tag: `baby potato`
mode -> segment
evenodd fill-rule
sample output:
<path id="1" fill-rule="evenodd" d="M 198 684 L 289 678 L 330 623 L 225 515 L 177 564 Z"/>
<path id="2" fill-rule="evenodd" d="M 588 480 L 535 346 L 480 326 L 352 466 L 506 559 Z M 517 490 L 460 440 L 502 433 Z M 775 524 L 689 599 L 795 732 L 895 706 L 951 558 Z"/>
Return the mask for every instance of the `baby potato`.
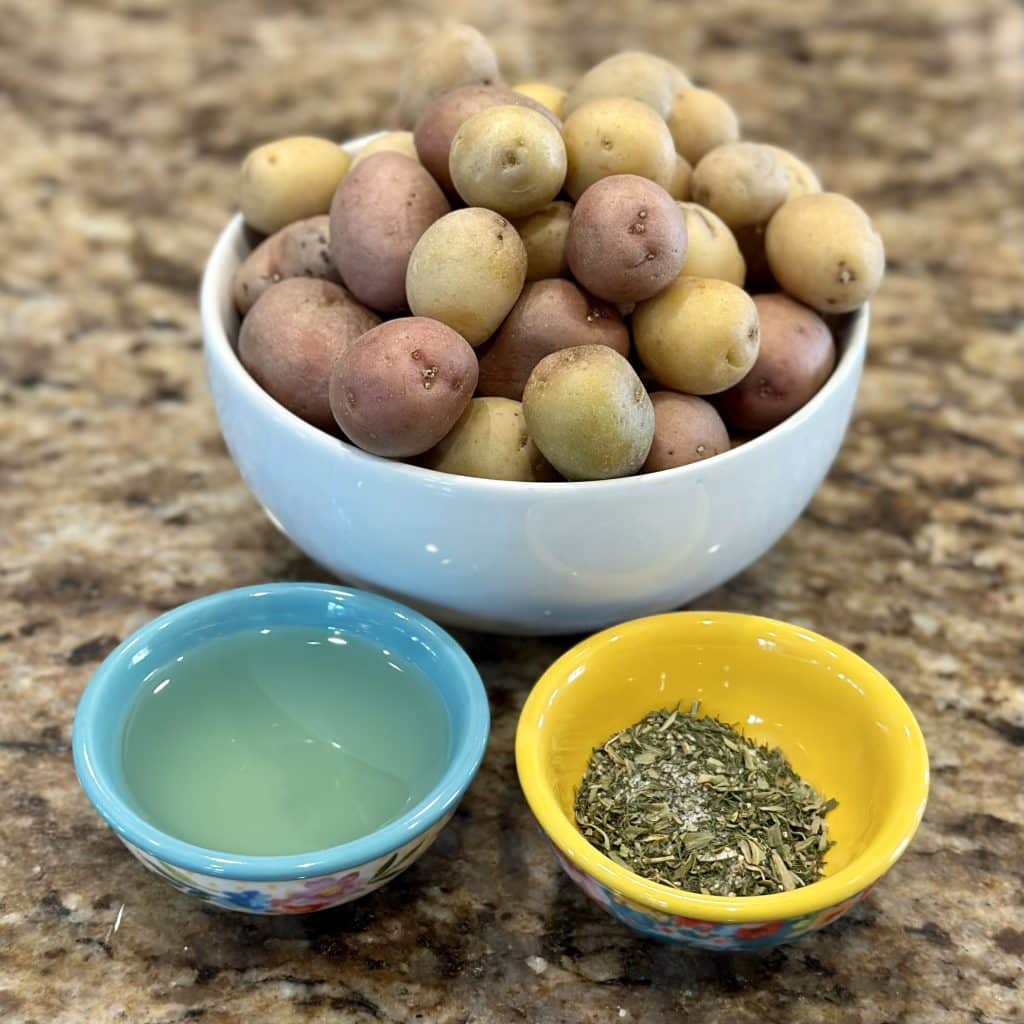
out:
<path id="1" fill-rule="evenodd" d="M 561 130 L 561 122 L 546 108 L 529 97 L 508 88 L 497 86 L 470 85 L 445 93 L 429 104 L 415 125 L 414 139 L 419 159 L 446 192 L 456 194 L 450 175 L 450 153 L 453 140 L 462 124 L 477 113 L 494 106 L 522 106 L 542 114 L 557 128 Z"/>
<path id="2" fill-rule="evenodd" d="M 566 256 L 573 275 L 590 292 L 613 303 L 629 303 L 649 298 L 672 282 L 678 275 L 687 251 L 686 225 L 678 205 L 663 188 L 644 178 L 629 174 L 602 178 L 584 192 L 573 209 L 566 244 Z"/>
<path id="3" fill-rule="evenodd" d="M 744 284 L 746 273 L 744 258 L 732 232 L 715 213 L 695 203 L 681 202 L 679 206 L 683 214 L 687 231 L 687 251 L 679 276 L 685 276 L 722 279 L 740 287 Z"/>
<path id="4" fill-rule="evenodd" d="M 749 142 L 734 142 L 718 146 L 702 158 L 694 169 L 691 185 L 692 199 L 714 211 L 732 229 L 766 222 L 775 210 L 785 201 L 789 183 L 785 165 L 767 146 Z"/>
<path id="5" fill-rule="evenodd" d="M 556 200 L 530 216 L 512 221 L 521 238 L 527 254 L 527 281 L 532 281 L 563 276 L 567 272 L 568 266 L 565 254 L 565 243 L 572 211 L 572 204 L 563 200 Z"/>
<path id="6" fill-rule="evenodd" d="M 411 131 L 390 131 L 380 135 L 366 143 L 352 159 L 351 169 L 370 156 L 378 152 L 397 152 L 418 161 L 418 155 L 416 149 L 413 135 Z"/>
<path id="7" fill-rule="evenodd" d="M 723 420 L 713 405 L 700 397 L 661 390 L 650 395 L 656 417 L 653 441 L 642 471 L 646 473 L 670 469 L 706 459 L 731 449 L 729 435 Z"/>
<path id="8" fill-rule="evenodd" d="M 677 154 L 675 168 L 672 180 L 667 190 L 670 196 L 678 201 L 684 201 L 689 199 L 691 186 L 692 168 L 686 158 L 681 155 Z"/>
<path id="9" fill-rule="evenodd" d="M 628 356 L 630 343 L 628 330 L 621 316 L 613 307 L 587 295 L 572 282 L 562 279 L 550 279 L 528 284 L 480 359 L 479 394 L 520 400 L 527 381 L 536 364 L 547 355 L 564 348 L 595 344 L 608 346 L 623 356 Z"/>
<path id="10" fill-rule="evenodd" d="M 429 468 L 446 473 L 488 479 L 529 482 L 554 480 L 556 475 L 528 434 L 520 402 L 498 397 L 473 398 L 449 433 L 424 457 L 423 464 Z"/>
<path id="11" fill-rule="evenodd" d="M 406 293 L 409 305 L 414 314 L 439 320 L 458 332 L 473 346 L 481 344 L 495 331 L 519 297 L 525 281 L 527 260 L 525 247 L 509 221 L 491 210 L 471 207 L 447 214 L 429 227 L 417 243 L 409 260 L 406 278 Z"/>
<path id="12" fill-rule="evenodd" d="M 539 81 L 528 81 L 514 86 L 514 91 L 528 97 L 548 109 L 556 117 L 561 119 L 566 97 L 566 91 L 550 83 Z"/>
<path id="13" fill-rule="evenodd" d="M 534 110 L 521 106 L 503 105 L 488 108 L 470 117 L 458 129 L 450 149 L 449 170 L 454 188 L 468 205 L 488 208 L 508 217 L 523 217 L 542 209 L 561 191 L 566 172 L 566 150 L 560 132 L 549 119 Z"/>
<path id="14" fill-rule="evenodd" d="M 415 245 L 430 225 L 449 211 L 448 201 L 426 170 L 411 158 L 394 151 L 383 151 L 372 155 L 356 166 L 338 189 L 331 206 L 330 237 L 332 258 L 346 285 L 359 300 L 379 311 L 396 312 L 406 308 L 405 278 L 407 266 Z"/>
<path id="15" fill-rule="evenodd" d="M 294 136 L 273 141 L 252 150 L 243 161 L 238 191 L 238 203 L 245 220 L 251 227 L 266 234 L 272 234 L 291 222 L 327 212 L 336 189 L 349 168 L 350 158 L 343 150 L 328 139 L 309 136 Z"/>
<path id="16" fill-rule="evenodd" d="M 710 150 L 727 143 L 736 142 L 740 137 L 739 121 L 732 107 L 722 97 L 710 90 L 701 88 L 691 88 L 677 93 L 666 119 L 677 151 L 695 166 Z"/>
<path id="17" fill-rule="evenodd" d="M 813 169 L 804 161 L 786 149 L 771 145 L 765 146 L 782 162 L 786 169 L 789 177 L 789 185 L 786 198 L 787 202 L 805 195 L 820 193 L 823 189 L 820 181 Z"/>
<path id="18" fill-rule="evenodd" d="M 835 365 L 836 355 L 833 339 L 825 322 L 812 310 L 781 293 L 755 295 L 753 301 L 758 313 L 760 332 L 759 353 L 749 373 L 738 383 L 718 397 L 717 405 L 726 422 L 736 430 L 757 432 L 769 429 L 786 419 L 809 401 L 829 377 Z"/>
<path id="19" fill-rule="evenodd" d="M 568 480 L 604 479 L 632 475 L 641 468 L 649 451 L 654 431 L 654 410 L 650 398 L 633 368 L 623 356 L 605 345 L 590 345 L 559 350 L 541 360 L 530 375 L 522 402 L 528 432 L 546 459 Z"/>
<path id="20" fill-rule="evenodd" d="M 714 394 L 731 387 L 748 373 L 757 356 L 759 335 L 757 310 L 751 298 L 740 288 L 726 281 L 708 278 L 679 277 L 675 283 L 655 298 L 639 304 L 632 318 L 634 340 L 639 357 L 664 387 L 696 395 Z"/>
<path id="21" fill-rule="evenodd" d="M 476 385 L 478 368 L 474 351 L 460 335 L 442 323 L 422 317 L 405 317 L 386 322 L 365 333 L 342 351 L 330 380 L 330 406 L 337 423 L 352 442 L 364 450 L 380 456 L 401 458 L 419 455 L 436 445 L 453 427 L 470 402 Z"/>
<path id="22" fill-rule="evenodd" d="M 329 381 L 335 362 L 355 340 L 380 322 L 376 315 L 358 303 L 339 285 L 319 279 L 295 277 L 276 283 L 260 296 L 242 322 L 238 342 L 239 359 L 257 383 L 282 405 L 307 422 L 327 431 L 335 430 L 329 397 Z"/>
<path id="23" fill-rule="evenodd" d="M 284 279 L 294 277 L 315 277 L 340 283 L 340 278 L 330 256 L 329 239 L 329 218 L 325 215 L 318 215 L 288 225 L 264 240 L 254 249 L 236 271 L 233 278 L 233 295 L 240 314 L 245 315 L 258 298 L 272 285 Z"/>
<path id="24" fill-rule="evenodd" d="M 765 238 L 765 249 L 770 269 L 782 290 L 822 313 L 840 313 L 852 311 L 867 302 L 881 284 L 885 263 L 884 245 L 866 213 L 852 200 L 836 193 L 823 192 L 804 196 L 786 203 L 769 222 Z"/>
<path id="25" fill-rule="evenodd" d="M 627 51 L 612 56 L 594 66 L 582 76 L 566 97 L 564 108 L 566 117 L 591 100 L 621 97 L 633 99 L 647 105 L 663 118 L 667 115 L 677 92 L 690 86 L 689 79 L 676 67 L 668 61 L 649 53 L 637 51 Z"/>
<path id="26" fill-rule="evenodd" d="M 574 110 L 565 121 L 563 132 L 568 161 L 568 168 L 565 189 L 572 198 L 578 199 L 589 186 L 602 178 L 613 175 L 631 174 L 650 179 L 666 189 L 671 188 L 677 169 L 676 154 L 669 131 L 663 119 L 650 107 L 634 99 L 614 97 L 594 100 Z"/>
<path id="27" fill-rule="evenodd" d="M 429 103 L 437 97 L 457 87 L 471 84 L 490 85 L 500 81 L 497 58 L 487 39 L 471 25 L 456 24 L 436 32 L 423 41 L 403 64 L 399 85 L 398 113 L 403 128 L 412 128 Z"/>

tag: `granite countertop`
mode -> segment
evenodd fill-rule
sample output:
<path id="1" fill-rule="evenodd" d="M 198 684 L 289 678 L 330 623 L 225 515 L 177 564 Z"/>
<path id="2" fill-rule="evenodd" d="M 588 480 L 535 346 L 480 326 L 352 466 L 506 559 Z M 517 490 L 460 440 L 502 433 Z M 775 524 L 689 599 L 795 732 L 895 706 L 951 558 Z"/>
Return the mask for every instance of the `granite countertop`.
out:
<path id="1" fill-rule="evenodd" d="M 143 871 L 100 822 L 76 785 L 68 748 L 74 706 L 92 670 L 117 641 L 159 611 L 219 588 L 323 574 L 272 528 L 244 488 L 221 443 L 203 379 L 195 290 L 203 258 L 229 210 L 237 161 L 250 145 L 299 130 L 342 138 L 378 127 L 391 103 L 397 66 L 428 17 L 423 3 L 98 0 L 7 0 L 0 30 L 0 684 L 0 1020 L 40 1024 L 293 1021 L 556 1022 L 1024 1022 L 1024 750 L 1021 625 L 1024 620 L 1024 216 L 1022 212 L 1024 17 L 1012 0 L 873 0 L 863 3 L 720 0 L 692 3 L 450 0 L 436 8 L 493 32 L 510 79 L 542 74 L 564 82 L 589 62 L 625 45 L 658 49 L 734 100 L 751 135 L 802 151 L 835 189 L 855 195 L 877 219 L 890 255 L 889 277 L 875 304 L 871 351 L 854 422 L 837 464 L 805 515 L 768 556 L 701 604 L 764 613 L 818 628 L 859 651 L 901 687 L 925 730 L 935 774 L 929 810 L 911 850 L 862 905 L 826 931 L 762 956 L 701 955 L 637 940 L 592 906 L 557 871 L 514 781 L 512 731 L 530 682 L 568 641 L 464 637 L 489 686 L 495 727 L 483 770 L 453 822 L 427 856 L 392 885 L 346 908 L 303 919 L 260 919 L 207 910 Z"/>

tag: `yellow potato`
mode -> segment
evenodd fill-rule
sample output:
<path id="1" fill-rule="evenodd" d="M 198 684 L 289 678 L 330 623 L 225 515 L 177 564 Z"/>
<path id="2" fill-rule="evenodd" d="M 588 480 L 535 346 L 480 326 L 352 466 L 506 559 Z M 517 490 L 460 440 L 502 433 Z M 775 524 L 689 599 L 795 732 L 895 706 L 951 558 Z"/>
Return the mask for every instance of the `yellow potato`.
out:
<path id="1" fill-rule="evenodd" d="M 543 115 L 525 106 L 493 106 L 472 116 L 459 127 L 452 144 L 449 160 L 450 175 L 455 189 L 468 205 L 488 208 L 508 217 L 523 217 L 544 208 L 561 190 L 566 174 L 566 150 L 559 130 Z"/>
<path id="2" fill-rule="evenodd" d="M 721 96 L 707 89 L 693 88 L 677 93 L 666 119 L 676 148 L 694 166 L 711 150 L 720 145 L 737 141 L 740 135 L 739 122 L 734 110 Z"/>
<path id="3" fill-rule="evenodd" d="M 526 249 L 528 263 L 526 281 L 534 281 L 565 276 L 568 268 L 566 256 L 566 239 L 573 207 L 569 201 L 556 200 L 530 216 L 513 221 Z"/>
<path id="4" fill-rule="evenodd" d="M 648 106 L 634 99 L 616 97 L 595 100 L 577 108 L 565 121 L 563 132 L 568 160 L 568 171 L 564 188 L 575 200 L 594 182 L 611 175 L 632 174 L 650 179 L 668 190 L 677 172 L 677 155 L 665 121 Z"/>
<path id="5" fill-rule="evenodd" d="M 251 151 L 243 161 L 238 191 L 238 203 L 244 218 L 249 225 L 261 232 L 271 234 L 292 222 L 328 212 L 335 190 L 349 169 L 351 159 L 342 149 L 328 139 L 310 136 L 293 136 L 267 143 Z"/>
<path id="6" fill-rule="evenodd" d="M 564 111 L 567 116 L 591 100 L 619 97 L 631 98 L 650 106 L 661 118 L 667 115 L 677 92 L 690 86 L 689 79 L 676 67 L 668 61 L 649 53 L 637 51 L 626 51 L 608 58 L 593 67 L 583 75 L 566 97 Z"/>
<path id="7" fill-rule="evenodd" d="M 714 211 L 731 228 L 763 224 L 786 199 L 789 182 L 788 174 L 782 161 L 767 146 L 746 142 L 734 142 L 718 146 L 701 159 L 694 170 L 691 183 L 691 193 L 693 200 Z"/>
<path id="8" fill-rule="evenodd" d="M 722 279 L 740 287 L 744 285 L 746 274 L 745 261 L 736 239 L 726 224 L 713 212 L 695 203 L 689 202 L 679 202 L 687 229 L 687 250 L 680 276 Z"/>
<path id="9" fill-rule="evenodd" d="M 884 273 L 885 255 L 883 242 L 866 213 L 852 200 L 836 193 L 823 192 L 809 195 L 785 203 L 769 222 L 765 237 L 765 251 L 772 274 L 788 294 L 822 313 L 839 313 L 852 311 L 867 302 L 880 285 Z"/>
<path id="10" fill-rule="evenodd" d="M 530 436 L 553 467 L 569 480 L 605 479 L 632 475 L 640 470 L 651 447 L 655 422 L 653 403 L 628 360 L 612 349 L 599 344 L 562 349 L 547 356 L 536 365 L 527 382 L 523 399 L 523 411 Z"/>
<path id="11" fill-rule="evenodd" d="M 552 480 L 557 476 L 528 435 L 520 401 L 499 397 L 474 398 L 449 433 L 424 457 L 424 466 L 441 472 L 479 478 L 528 482 Z"/>
<path id="12" fill-rule="evenodd" d="M 689 200 L 690 194 L 692 167 L 686 158 L 681 155 L 677 154 L 676 159 L 676 164 L 673 178 L 667 190 L 672 198 L 681 201 Z"/>
<path id="13" fill-rule="evenodd" d="M 511 223 L 499 214 L 483 208 L 472 207 L 454 211 L 438 219 L 422 234 L 410 256 L 406 278 L 406 295 L 411 310 L 417 316 L 432 318 L 453 328 L 473 346 L 480 345 L 492 335 L 518 299 L 525 281 L 527 259 L 525 247 Z"/>
<path id="14" fill-rule="evenodd" d="M 431 100 L 456 87 L 471 84 L 493 85 L 501 80 L 496 56 L 487 39 L 471 25 L 455 24 L 438 31 L 423 41 L 404 62 L 399 84 L 398 112 L 402 127 L 411 129 Z"/>
<path id="15" fill-rule="evenodd" d="M 566 97 L 566 91 L 550 83 L 539 81 L 528 81 L 514 86 L 514 91 L 526 96 L 541 104 L 557 117 L 561 119 Z"/>
<path id="16" fill-rule="evenodd" d="M 632 317 L 634 340 L 639 357 L 660 383 L 668 388 L 693 395 L 706 395 L 721 392 L 734 385 L 748 373 L 757 357 L 759 345 L 759 329 L 757 309 L 751 297 L 740 288 L 728 282 L 716 279 L 682 277 L 657 296 L 638 305 Z"/>
<path id="17" fill-rule="evenodd" d="M 766 144 L 766 148 L 773 152 L 784 165 L 789 176 L 789 185 L 786 202 L 808 194 L 820 193 L 823 189 L 820 181 L 813 169 L 804 161 L 786 149 Z"/>
<path id="18" fill-rule="evenodd" d="M 384 151 L 394 151 L 418 161 L 419 159 L 411 131 L 394 131 L 383 133 L 365 144 L 355 156 L 352 161 L 351 168 L 357 166 L 360 162 L 377 152 Z"/>

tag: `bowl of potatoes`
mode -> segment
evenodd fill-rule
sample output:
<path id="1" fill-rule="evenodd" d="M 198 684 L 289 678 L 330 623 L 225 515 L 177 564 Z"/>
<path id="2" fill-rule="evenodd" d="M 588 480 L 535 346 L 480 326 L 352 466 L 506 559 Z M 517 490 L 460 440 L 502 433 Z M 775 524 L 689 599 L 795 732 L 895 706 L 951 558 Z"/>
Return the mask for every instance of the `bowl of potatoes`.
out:
<path id="1" fill-rule="evenodd" d="M 403 128 L 343 143 L 303 135 L 275 140 L 249 153 L 241 168 L 237 214 L 216 242 L 203 277 L 201 310 L 208 380 L 225 441 L 247 485 L 275 524 L 309 556 L 346 581 L 394 596 L 450 624 L 518 634 L 580 632 L 682 605 L 736 574 L 762 555 L 796 520 L 837 455 L 853 407 L 867 343 L 867 304 L 884 271 L 884 246 L 866 214 L 849 198 L 825 191 L 808 165 L 784 149 L 741 139 L 738 118 L 727 102 L 660 57 L 634 51 L 614 56 L 587 72 L 567 93 L 545 82 L 502 85 L 488 42 L 469 26 L 454 26 L 426 40 L 402 72 L 397 109 Z"/>

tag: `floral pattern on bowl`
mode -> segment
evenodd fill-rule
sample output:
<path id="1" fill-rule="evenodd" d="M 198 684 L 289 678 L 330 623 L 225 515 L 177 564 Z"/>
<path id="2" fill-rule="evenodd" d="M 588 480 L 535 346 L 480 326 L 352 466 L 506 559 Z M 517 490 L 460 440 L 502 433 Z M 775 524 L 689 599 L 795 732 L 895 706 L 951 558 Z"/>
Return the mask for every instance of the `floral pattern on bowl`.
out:
<path id="1" fill-rule="evenodd" d="M 799 917 L 776 921 L 732 924 L 713 922 L 661 913 L 636 903 L 604 886 L 594 878 L 578 869 L 556 849 L 555 854 L 564 871 L 588 898 L 638 934 L 668 942 L 721 951 L 753 951 L 786 943 L 837 920 L 870 892 L 872 886 L 839 903 L 820 911 Z"/>
<path id="2" fill-rule="evenodd" d="M 451 817 L 450 812 L 428 830 L 393 852 L 352 869 L 303 879 L 279 881 L 246 881 L 204 874 L 172 865 L 138 848 L 122 838 L 131 853 L 145 866 L 181 892 L 223 909 L 263 915 L 289 915 L 310 913 L 335 907 L 363 896 L 382 886 L 410 867 L 428 848 Z"/>

